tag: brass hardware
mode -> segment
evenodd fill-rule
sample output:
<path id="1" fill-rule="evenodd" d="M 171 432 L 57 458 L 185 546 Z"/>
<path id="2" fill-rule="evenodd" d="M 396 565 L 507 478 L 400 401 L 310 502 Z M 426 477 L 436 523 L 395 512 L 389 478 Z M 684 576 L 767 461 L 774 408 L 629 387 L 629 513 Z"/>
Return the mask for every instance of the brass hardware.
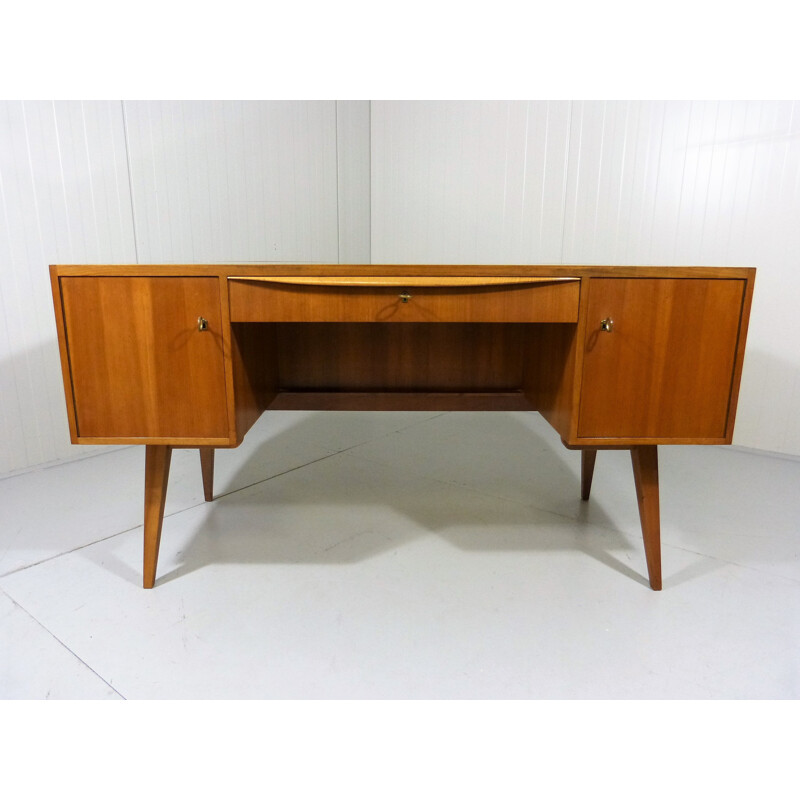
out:
<path id="1" fill-rule="evenodd" d="M 399 294 L 399 297 L 403 303 L 408 303 L 412 296 L 406 292 Z"/>
<path id="2" fill-rule="evenodd" d="M 606 318 L 601 321 L 601 330 L 608 332 L 612 332 L 614 323 L 613 319 L 609 318 Z"/>
<path id="3" fill-rule="evenodd" d="M 206 331 L 208 328 L 208 320 L 200 316 L 197 321 L 198 331 Z"/>

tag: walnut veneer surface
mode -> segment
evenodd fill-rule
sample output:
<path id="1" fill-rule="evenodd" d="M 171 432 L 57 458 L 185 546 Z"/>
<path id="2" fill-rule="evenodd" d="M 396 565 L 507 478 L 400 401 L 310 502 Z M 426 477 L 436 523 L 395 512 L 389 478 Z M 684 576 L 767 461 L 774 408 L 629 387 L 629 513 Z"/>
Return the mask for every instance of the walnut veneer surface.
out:
<path id="1" fill-rule="evenodd" d="M 154 586 L 171 447 L 200 447 L 206 498 L 212 497 L 214 447 L 236 447 L 260 414 L 269 409 L 448 410 L 533 410 L 546 417 L 567 447 L 583 450 L 582 495 L 588 499 L 597 448 L 630 448 L 651 586 L 661 588 L 658 499 L 657 444 L 729 444 L 732 437 L 755 272 L 753 268 L 379 265 L 74 265 L 50 267 L 71 438 L 74 443 L 144 444 L 148 449 L 145 483 L 145 586 Z"/>

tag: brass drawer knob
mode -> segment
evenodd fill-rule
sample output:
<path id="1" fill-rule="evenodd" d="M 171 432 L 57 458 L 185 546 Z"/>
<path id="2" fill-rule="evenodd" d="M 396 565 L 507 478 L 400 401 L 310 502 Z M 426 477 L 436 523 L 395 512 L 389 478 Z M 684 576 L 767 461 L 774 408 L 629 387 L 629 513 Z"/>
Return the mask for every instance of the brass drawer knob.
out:
<path id="1" fill-rule="evenodd" d="M 408 293 L 404 292 L 399 295 L 399 297 L 403 303 L 408 303 L 412 296 Z"/>
<path id="2" fill-rule="evenodd" d="M 609 333 L 613 331 L 613 327 L 614 323 L 613 319 L 609 318 L 606 318 L 601 321 L 601 330 Z"/>

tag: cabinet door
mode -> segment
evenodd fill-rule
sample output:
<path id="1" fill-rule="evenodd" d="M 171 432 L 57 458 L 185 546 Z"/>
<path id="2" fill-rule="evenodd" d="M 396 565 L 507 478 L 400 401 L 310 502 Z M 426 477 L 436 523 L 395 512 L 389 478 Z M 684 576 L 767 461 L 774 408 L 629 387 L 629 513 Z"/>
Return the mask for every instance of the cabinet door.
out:
<path id="1" fill-rule="evenodd" d="M 633 437 L 667 439 L 726 438 L 727 424 L 745 283 L 742 279 L 688 279 L 592 278 L 589 282 L 588 319 L 585 343 L 578 437 Z M 600 328 L 602 319 L 614 320 L 610 333 Z"/>
<path id="2" fill-rule="evenodd" d="M 78 438 L 228 438 L 228 430 L 221 325 L 221 309 L 218 278 L 209 277 L 62 277 L 60 281 L 77 432 Z M 207 330 L 198 330 L 198 317 L 208 320 Z"/>

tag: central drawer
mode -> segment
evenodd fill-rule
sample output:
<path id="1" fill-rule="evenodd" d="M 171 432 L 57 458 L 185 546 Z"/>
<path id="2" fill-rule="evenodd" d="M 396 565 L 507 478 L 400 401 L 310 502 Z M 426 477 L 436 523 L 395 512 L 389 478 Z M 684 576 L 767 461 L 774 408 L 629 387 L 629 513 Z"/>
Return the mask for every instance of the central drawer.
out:
<path id="1" fill-rule="evenodd" d="M 371 277 L 357 278 L 345 277 L 309 278 L 276 276 L 272 277 L 229 277 L 230 322 L 569 322 L 577 322 L 580 280 L 576 278 L 525 278 Z"/>

